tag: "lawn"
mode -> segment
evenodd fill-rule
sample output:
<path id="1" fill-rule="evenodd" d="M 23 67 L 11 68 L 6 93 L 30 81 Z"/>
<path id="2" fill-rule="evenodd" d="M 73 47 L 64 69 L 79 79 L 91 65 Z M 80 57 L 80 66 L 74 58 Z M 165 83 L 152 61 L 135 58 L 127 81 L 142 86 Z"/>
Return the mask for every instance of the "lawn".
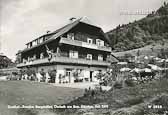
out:
<path id="1" fill-rule="evenodd" d="M 56 105 L 64 104 L 68 103 L 78 97 L 82 96 L 84 91 L 80 89 L 71 88 L 57 87 L 46 83 L 42 83 L 26 81 L 0 81 L 0 115 L 13 115 L 18 114 L 18 109 L 7 109 L 7 106 L 10 105 L 49 105 L 53 105 L 58 104 Z"/>
<path id="2" fill-rule="evenodd" d="M 31 82 L 27 81 L 0 81 L 0 115 L 77 115 L 85 113 L 91 115 L 128 115 L 142 115 L 146 113 L 150 115 L 149 113 L 159 113 L 159 115 L 164 111 L 168 111 L 168 79 L 165 78 L 161 80 L 155 80 L 145 84 L 141 84 L 133 87 L 125 87 L 121 89 L 116 89 L 108 91 L 96 92 L 94 96 L 87 95 L 83 96 L 84 91 L 80 89 L 60 87 L 58 87 L 44 83 Z M 52 110 L 44 109 L 39 110 L 27 109 L 7 109 L 7 105 L 18 105 L 16 104 L 33 105 L 58 105 L 62 104 L 73 105 L 92 105 L 97 104 L 102 105 L 108 105 L 108 108 L 104 109 L 92 109 L 88 108 L 84 109 L 56 109 Z M 161 105 L 164 107 L 161 109 L 150 109 L 146 107 L 150 104 L 151 105 Z M 80 97 L 76 99 L 76 97 Z"/>

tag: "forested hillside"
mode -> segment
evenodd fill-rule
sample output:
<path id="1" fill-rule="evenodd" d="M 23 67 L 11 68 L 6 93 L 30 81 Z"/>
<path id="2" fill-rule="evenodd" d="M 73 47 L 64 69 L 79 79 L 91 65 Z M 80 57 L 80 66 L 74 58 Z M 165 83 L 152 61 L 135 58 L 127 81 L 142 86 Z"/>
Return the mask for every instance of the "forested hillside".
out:
<path id="1" fill-rule="evenodd" d="M 150 44 L 155 43 L 159 43 L 164 44 L 165 41 L 168 41 L 168 3 L 165 2 L 157 11 L 153 11 L 152 13 L 148 15 L 144 18 L 138 21 L 135 21 L 131 23 L 124 25 L 120 25 L 116 27 L 117 28 L 106 33 L 109 37 L 111 42 L 111 44 L 115 51 L 124 51 L 138 48 L 143 47 Z"/>
<path id="2" fill-rule="evenodd" d="M 10 59 L 6 56 L 2 54 L 0 54 L 0 69 L 6 68 L 9 67 L 13 67 L 14 65 L 14 63 L 10 60 L 12 59 Z"/>

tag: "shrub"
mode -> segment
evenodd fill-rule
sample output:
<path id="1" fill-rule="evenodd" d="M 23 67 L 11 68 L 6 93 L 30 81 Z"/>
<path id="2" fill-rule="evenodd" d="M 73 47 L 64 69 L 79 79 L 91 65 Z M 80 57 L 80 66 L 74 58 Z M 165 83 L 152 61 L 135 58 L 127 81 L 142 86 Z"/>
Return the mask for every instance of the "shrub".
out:
<path id="1" fill-rule="evenodd" d="M 20 76 L 19 76 L 17 72 L 12 72 L 12 74 L 7 76 L 7 80 L 18 80 Z"/>
<path id="2" fill-rule="evenodd" d="M 8 73 L 0 72 L 0 76 L 8 76 L 9 74 Z"/>
<path id="3" fill-rule="evenodd" d="M 42 76 L 41 82 L 45 82 L 46 76 L 46 72 L 45 74 L 44 69 L 41 69 L 40 73 Z"/>
<path id="4" fill-rule="evenodd" d="M 133 97 L 125 101 L 124 103 L 128 105 L 129 106 L 139 104 L 143 102 L 143 98 L 138 96 L 139 97 Z"/>
<path id="5" fill-rule="evenodd" d="M 123 86 L 122 82 L 121 81 L 117 81 L 115 82 L 113 87 L 117 89 L 121 89 Z"/>
<path id="6" fill-rule="evenodd" d="M 62 81 L 63 75 L 61 74 L 60 73 L 58 79 L 59 77 L 59 83 L 63 82 Z"/>
<path id="7" fill-rule="evenodd" d="M 105 75 L 101 72 L 103 71 L 99 71 L 96 75 L 95 77 L 99 80 L 101 81 L 104 76 Z"/>
<path id="8" fill-rule="evenodd" d="M 19 76 L 18 78 L 18 75 L 15 76 L 13 75 L 9 78 L 6 79 L 13 80 L 18 80 Z"/>
<path id="9" fill-rule="evenodd" d="M 135 84 L 133 80 L 131 79 L 126 79 L 125 82 L 126 85 L 130 87 L 136 86 L 135 85 Z"/>
<path id="10" fill-rule="evenodd" d="M 27 69 L 25 72 L 28 76 L 35 75 L 36 71 L 35 73 L 35 70 L 31 69 Z"/>
<path id="11" fill-rule="evenodd" d="M 55 80 L 57 71 L 55 70 L 56 69 L 52 70 L 48 72 L 50 77 L 49 83 L 50 82 L 51 83 L 55 83 Z"/>
<path id="12" fill-rule="evenodd" d="M 34 81 L 36 80 L 36 76 L 33 74 L 31 75 L 29 80 Z"/>
<path id="13" fill-rule="evenodd" d="M 147 108 L 149 107 L 147 106 L 145 106 L 143 110 L 144 110 L 144 113 L 152 115 L 164 115 L 165 111 L 167 111 L 168 103 L 168 98 L 167 94 L 161 94 L 160 96 L 156 96 L 154 100 L 150 103 L 152 109 Z M 152 105 L 161 105 L 161 108 L 157 109 L 153 109 L 155 107 Z"/>

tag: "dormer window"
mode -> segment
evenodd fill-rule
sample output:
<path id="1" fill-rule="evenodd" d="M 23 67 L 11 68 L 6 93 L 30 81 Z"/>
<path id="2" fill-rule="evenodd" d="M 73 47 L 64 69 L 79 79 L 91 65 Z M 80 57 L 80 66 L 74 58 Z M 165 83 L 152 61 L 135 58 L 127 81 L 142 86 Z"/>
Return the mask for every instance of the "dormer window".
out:
<path id="1" fill-rule="evenodd" d="M 39 43 L 42 43 L 43 42 L 43 38 L 39 38 Z"/>
<path id="2" fill-rule="evenodd" d="M 32 46 L 35 46 L 36 44 L 34 40 L 32 43 Z"/>
<path id="3" fill-rule="evenodd" d="M 27 44 L 27 48 L 30 48 L 30 44 Z"/>
<path id="4" fill-rule="evenodd" d="M 32 46 L 32 42 L 31 42 L 27 44 L 27 48 L 31 48 Z"/>
<path id="5" fill-rule="evenodd" d="M 36 46 L 38 43 L 38 38 L 36 41 Z"/>
<path id="6" fill-rule="evenodd" d="M 68 33 L 67 36 L 68 39 L 70 39 L 74 40 L 74 33 Z"/>
<path id="7" fill-rule="evenodd" d="M 93 42 L 94 41 L 90 38 L 87 38 L 87 43 L 92 44 Z"/>

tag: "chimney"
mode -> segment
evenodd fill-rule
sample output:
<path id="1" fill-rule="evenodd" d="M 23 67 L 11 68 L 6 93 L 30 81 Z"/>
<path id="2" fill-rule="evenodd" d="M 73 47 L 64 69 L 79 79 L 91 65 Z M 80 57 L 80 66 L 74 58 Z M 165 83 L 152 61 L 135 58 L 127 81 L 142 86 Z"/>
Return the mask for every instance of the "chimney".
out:
<path id="1" fill-rule="evenodd" d="M 69 22 L 74 22 L 76 19 L 77 18 L 73 17 L 69 19 L 71 21 Z"/>
<path id="2" fill-rule="evenodd" d="M 49 31 L 47 31 L 47 34 L 51 32 Z"/>

